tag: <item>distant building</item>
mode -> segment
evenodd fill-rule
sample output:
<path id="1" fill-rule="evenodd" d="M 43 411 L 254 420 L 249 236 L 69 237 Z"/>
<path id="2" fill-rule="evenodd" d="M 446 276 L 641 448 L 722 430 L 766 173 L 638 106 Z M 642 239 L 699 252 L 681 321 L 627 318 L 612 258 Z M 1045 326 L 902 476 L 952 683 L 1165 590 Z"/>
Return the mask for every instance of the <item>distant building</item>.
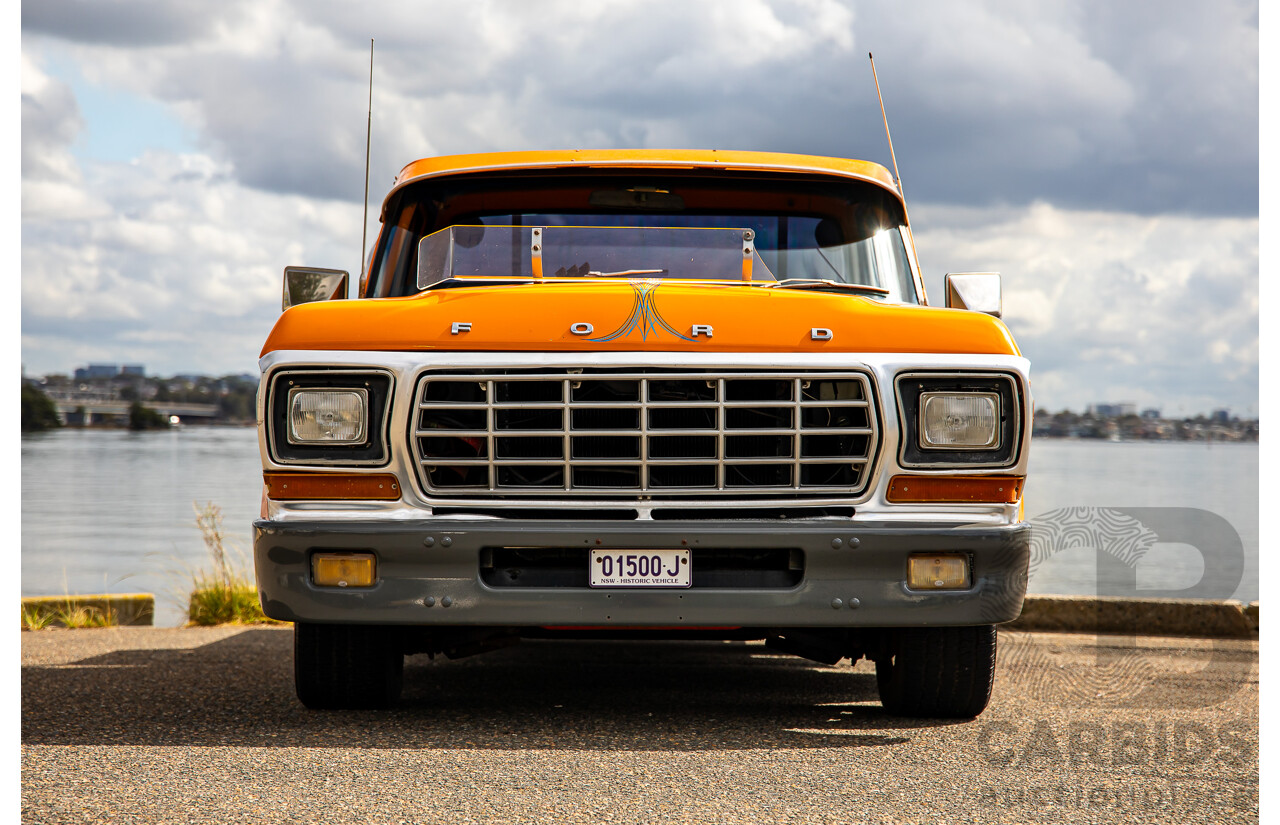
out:
<path id="1" fill-rule="evenodd" d="M 145 369 L 144 365 L 125 365 L 120 369 L 120 374 L 124 376 L 139 377 L 145 377 Z"/>
<path id="2" fill-rule="evenodd" d="M 1143 409 L 1140 416 L 1144 419 L 1150 419 L 1157 420 L 1161 418 L 1161 410 L 1154 408 Z"/>
<path id="3" fill-rule="evenodd" d="M 1230 411 L 1227 409 L 1217 409 L 1212 412 L 1210 417 L 1214 422 L 1223 423 L 1228 423 L 1230 420 Z"/>
<path id="4" fill-rule="evenodd" d="M 1129 415 L 1134 415 L 1138 412 L 1136 403 L 1130 402 L 1121 402 L 1119 403 L 1100 403 L 1090 404 L 1087 409 L 1087 412 L 1097 417 L 1111 418 Z"/>
<path id="5" fill-rule="evenodd" d="M 75 371 L 75 379 L 78 381 L 98 379 L 107 379 L 112 378 L 120 373 L 120 369 L 118 365 L 114 364 L 91 364 L 86 368 L 77 368 Z"/>

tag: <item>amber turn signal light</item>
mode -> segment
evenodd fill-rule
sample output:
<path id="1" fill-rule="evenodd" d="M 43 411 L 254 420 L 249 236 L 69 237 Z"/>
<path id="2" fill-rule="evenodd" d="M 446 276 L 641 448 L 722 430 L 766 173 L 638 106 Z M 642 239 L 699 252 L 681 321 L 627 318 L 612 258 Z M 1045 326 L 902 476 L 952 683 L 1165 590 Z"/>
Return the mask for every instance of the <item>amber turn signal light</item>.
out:
<path id="1" fill-rule="evenodd" d="M 890 481 L 887 498 L 890 503 L 999 503 L 1010 504 L 1019 501 L 1024 478 L 1020 476 L 944 476 L 896 475 Z"/>
<path id="2" fill-rule="evenodd" d="M 970 574 L 967 556 L 961 554 L 913 554 L 908 557 L 908 572 L 907 583 L 909 588 L 915 590 L 967 589 L 970 585 Z"/>
<path id="3" fill-rule="evenodd" d="M 376 579 L 376 564 L 374 555 L 370 553 L 317 553 L 312 556 L 312 581 L 318 586 L 351 587 L 371 587 Z"/>
<path id="4" fill-rule="evenodd" d="M 398 500 L 401 493 L 397 477 L 393 474 L 274 472 L 263 472 L 267 498 L 278 501 L 311 500 Z"/>

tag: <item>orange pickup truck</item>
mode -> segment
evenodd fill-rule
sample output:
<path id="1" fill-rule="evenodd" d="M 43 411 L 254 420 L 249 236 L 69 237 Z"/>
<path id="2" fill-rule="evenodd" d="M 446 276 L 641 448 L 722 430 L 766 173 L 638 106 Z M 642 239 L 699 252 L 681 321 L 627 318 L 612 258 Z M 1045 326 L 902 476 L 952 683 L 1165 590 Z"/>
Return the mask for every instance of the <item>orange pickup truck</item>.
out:
<path id="1" fill-rule="evenodd" d="M 309 707 L 377 707 L 397 701 L 406 653 L 468 655 L 527 638 L 751 639 L 817 661 L 874 660 L 882 705 L 893 715 L 967 718 L 985 709 L 994 677 L 996 625 L 1017 617 L 1025 594 L 1030 535 L 1021 504 L 1031 426 L 1028 365 L 1001 320 L 998 274 L 948 274 L 944 307 L 928 306 L 904 202 L 886 168 L 863 161 L 753 152 L 623 150 L 507 153 L 429 158 L 406 165 L 381 207 L 382 228 L 355 299 L 348 301 L 345 271 L 287 267 L 282 312 L 262 351 L 258 416 L 265 491 L 253 549 L 261 601 L 266 615 L 294 623 L 297 696 Z"/>

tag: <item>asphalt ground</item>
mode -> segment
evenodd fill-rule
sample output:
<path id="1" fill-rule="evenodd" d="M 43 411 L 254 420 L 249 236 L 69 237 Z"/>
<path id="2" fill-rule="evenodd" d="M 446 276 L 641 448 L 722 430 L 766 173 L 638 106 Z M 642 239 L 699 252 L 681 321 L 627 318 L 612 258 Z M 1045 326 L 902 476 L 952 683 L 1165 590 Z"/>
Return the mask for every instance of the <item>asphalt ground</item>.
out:
<path id="1" fill-rule="evenodd" d="M 1257 641 L 1002 633 L 997 683 L 989 709 L 975 721 L 900 720 L 882 713 L 870 664 L 822 666 L 743 643 L 535 642 L 458 661 L 409 658 L 402 703 L 385 712 L 312 712 L 293 697 L 290 628 L 39 630 L 22 634 L 22 818 L 27 822 L 471 823 L 496 822 L 638 823 L 1233 822 L 1258 820 L 1258 660 Z"/>

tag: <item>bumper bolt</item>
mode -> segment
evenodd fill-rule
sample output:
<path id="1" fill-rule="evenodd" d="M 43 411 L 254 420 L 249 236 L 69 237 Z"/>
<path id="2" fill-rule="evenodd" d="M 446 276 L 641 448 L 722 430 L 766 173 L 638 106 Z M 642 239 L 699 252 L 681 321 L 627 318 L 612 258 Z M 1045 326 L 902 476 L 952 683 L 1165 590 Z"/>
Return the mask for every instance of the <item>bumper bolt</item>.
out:
<path id="1" fill-rule="evenodd" d="M 447 547 L 451 546 L 452 542 L 452 538 L 447 536 L 446 536 L 441 539 L 441 546 Z"/>
<path id="2" fill-rule="evenodd" d="M 834 609 L 839 609 L 843 606 L 843 602 L 840 598 L 836 598 L 831 601 L 831 607 Z"/>
<path id="3" fill-rule="evenodd" d="M 838 549 L 844 544 L 841 538 L 836 538 L 831 541 L 831 546 Z"/>
<path id="4" fill-rule="evenodd" d="M 860 545 L 860 539 L 856 537 L 851 537 L 848 542 L 850 547 L 856 547 Z"/>
<path id="5" fill-rule="evenodd" d="M 446 608 L 451 606 L 453 603 L 452 597 L 446 596 L 441 599 L 441 606 Z"/>
<path id="6" fill-rule="evenodd" d="M 427 596 L 423 602 L 426 607 L 432 607 L 436 604 L 436 600 L 434 596 Z"/>
<path id="7" fill-rule="evenodd" d="M 851 609 L 856 609 L 860 607 L 860 600 L 857 598 L 850 598 L 848 601 L 848 607 Z"/>
<path id="8" fill-rule="evenodd" d="M 423 542 L 424 546 L 430 547 L 435 544 L 435 537 L 429 536 L 425 538 L 424 537 Z"/>

